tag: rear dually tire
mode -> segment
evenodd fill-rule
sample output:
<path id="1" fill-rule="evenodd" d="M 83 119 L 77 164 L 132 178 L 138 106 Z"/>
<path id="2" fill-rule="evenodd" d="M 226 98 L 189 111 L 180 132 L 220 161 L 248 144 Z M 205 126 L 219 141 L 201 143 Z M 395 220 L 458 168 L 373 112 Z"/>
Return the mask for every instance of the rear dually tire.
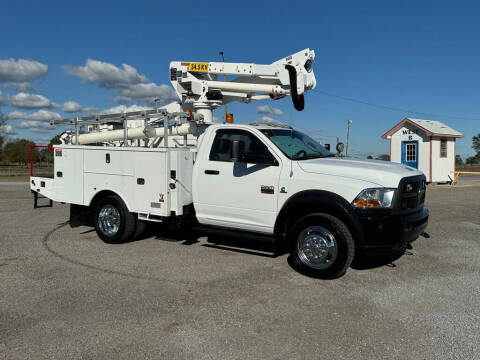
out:
<path id="1" fill-rule="evenodd" d="M 110 195 L 101 199 L 96 203 L 94 213 L 95 229 L 98 235 L 105 243 L 116 244 L 125 242 L 131 239 L 135 230 L 136 220 L 134 214 L 130 213 L 122 200 L 118 196 Z"/>

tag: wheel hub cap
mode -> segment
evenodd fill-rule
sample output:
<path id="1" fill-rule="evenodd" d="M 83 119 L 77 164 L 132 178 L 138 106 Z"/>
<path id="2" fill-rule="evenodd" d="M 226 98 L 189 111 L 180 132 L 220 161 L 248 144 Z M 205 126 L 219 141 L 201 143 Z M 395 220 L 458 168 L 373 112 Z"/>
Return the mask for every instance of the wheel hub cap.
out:
<path id="1" fill-rule="evenodd" d="M 114 206 L 110 205 L 106 205 L 102 207 L 99 213 L 98 220 L 98 224 L 100 229 L 105 235 L 110 236 L 115 235 L 118 231 L 120 224 L 121 217 L 119 212 Z"/>
<path id="2" fill-rule="evenodd" d="M 317 269 L 324 269 L 329 267 L 335 260 L 337 256 L 337 244 L 335 238 L 331 232 L 320 226 L 314 226 L 306 228 L 301 234 L 297 243 L 297 250 L 300 260 L 307 266 Z"/>

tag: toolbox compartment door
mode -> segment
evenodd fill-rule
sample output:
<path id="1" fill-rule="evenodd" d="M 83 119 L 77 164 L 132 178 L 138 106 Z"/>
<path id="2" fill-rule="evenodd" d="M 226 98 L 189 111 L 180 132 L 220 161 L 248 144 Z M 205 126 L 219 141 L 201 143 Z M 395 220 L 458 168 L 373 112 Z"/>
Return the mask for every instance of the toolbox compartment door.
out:
<path id="1" fill-rule="evenodd" d="M 83 190 L 83 184 L 84 180 L 83 175 L 83 162 L 84 150 L 80 148 L 59 147 L 54 150 L 54 190 L 55 194 L 54 199 L 56 201 L 83 205 L 84 195 Z"/>
<path id="2" fill-rule="evenodd" d="M 162 216 L 168 216 L 168 186 L 167 182 L 168 176 L 168 158 L 166 152 L 153 151 L 151 152 L 141 151 L 133 153 L 135 157 L 134 165 L 135 169 L 134 194 L 134 212 L 147 213 Z"/>

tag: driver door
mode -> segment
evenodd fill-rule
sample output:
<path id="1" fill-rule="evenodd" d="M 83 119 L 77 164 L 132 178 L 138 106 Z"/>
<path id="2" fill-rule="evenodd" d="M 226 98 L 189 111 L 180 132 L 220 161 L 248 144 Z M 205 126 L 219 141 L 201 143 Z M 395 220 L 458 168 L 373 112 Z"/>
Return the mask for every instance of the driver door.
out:
<path id="1" fill-rule="evenodd" d="M 198 220 L 202 224 L 214 225 L 268 233 L 273 233 L 273 229 L 277 211 L 278 186 L 281 169 L 280 159 L 276 158 L 261 139 L 251 132 L 243 129 L 229 129 L 221 128 L 216 131 L 208 157 L 203 159 L 197 159 L 195 180 L 193 185 L 194 203 Z M 237 162 L 233 162 L 231 155 L 232 144 L 234 140 L 240 141 L 243 155 Z"/>

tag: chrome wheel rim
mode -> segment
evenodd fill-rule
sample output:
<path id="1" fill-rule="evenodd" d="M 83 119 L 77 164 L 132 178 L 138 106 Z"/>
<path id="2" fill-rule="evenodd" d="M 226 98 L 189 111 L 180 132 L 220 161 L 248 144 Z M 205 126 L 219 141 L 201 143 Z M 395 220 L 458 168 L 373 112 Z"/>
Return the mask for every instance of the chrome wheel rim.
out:
<path id="1" fill-rule="evenodd" d="M 316 269 L 325 269 L 331 266 L 336 260 L 338 251 L 336 239 L 332 233 L 323 227 L 319 226 L 310 226 L 301 233 L 297 242 L 297 252 L 300 259 L 306 266 Z"/>
<path id="2" fill-rule="evenodd" d="M 118 231 L 120 226 L 121 218 L 120 214 L 117 208 L 112 205 L 106 205 L 101 208 L 98 217 L 98 225 L 102 233 L 108 236 L 114 236 Z"/>

